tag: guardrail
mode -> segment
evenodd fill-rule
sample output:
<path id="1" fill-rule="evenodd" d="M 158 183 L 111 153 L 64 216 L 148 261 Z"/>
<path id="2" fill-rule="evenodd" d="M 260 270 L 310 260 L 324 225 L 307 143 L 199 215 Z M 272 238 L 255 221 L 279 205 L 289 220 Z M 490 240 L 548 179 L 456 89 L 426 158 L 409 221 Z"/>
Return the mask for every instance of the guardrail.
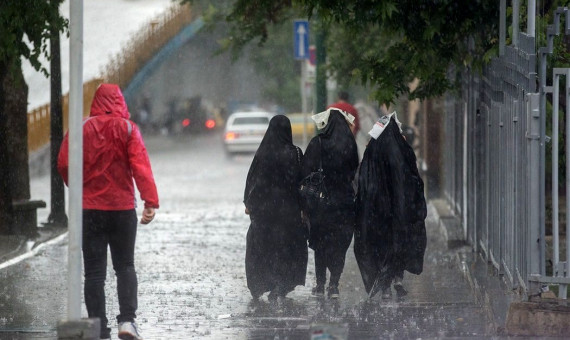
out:
<path id="1" fill-rule="evenodd" d="M 35 109 L 28 113 L 28 144 L 29 152 L 31 153 L 40 149 L 49 143 L 50 137 L 50 104 L 46 104 Z M 95 92 L 97 88 L 104 80 L 100 78 L 96 78 L 84 83 L 83 88 L 84 97 L 83 108 L 83 116 L 85 117 L 89 115 L 91 103 Z M 68 99 L 69 95 L 67 94 L 62 97 L 63 128 L 64 132 L 67 131 L 68 125 Z"/>

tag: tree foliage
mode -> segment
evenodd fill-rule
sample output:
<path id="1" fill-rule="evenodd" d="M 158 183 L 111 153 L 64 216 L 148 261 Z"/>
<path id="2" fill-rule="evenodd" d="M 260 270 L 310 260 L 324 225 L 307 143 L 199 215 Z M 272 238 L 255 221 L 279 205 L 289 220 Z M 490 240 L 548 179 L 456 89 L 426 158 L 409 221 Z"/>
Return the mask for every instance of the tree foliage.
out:
<path id="1" fill-rule="evenodd" d="M 299 62 L 293 59 L 291 50 L 293 45 L 292 27 L 290 23 L 280 23 L 269 28 L 269 33 L 272 38 L 266 42 L 263 46 L 253 47 L 250 52 L 250 59 L 256 70 L 260 70 L 265 79 L 262 91 L 262 97 L 265 101 L 274 103 L 289 112 L 300 112 L 301 108 L 301 96 L 299 86 L 299 81 L 300 67 Z"/>
<path id="2" fill-rule="evenodd" d="M 450 89 L 456 88 L 453 77 L 447 76 L 451 65 L 466 66 L 474 70 L 480 70 L 482 66 L 498 53 L 500 1 L 494 0 L 477 0 L 469 1 L 447 0 L 222 0 L 180 0 L 197 4 L 206 3 L 221 10 L 217 11 L 217 19 L 222 19 L 229 24 L 228 37 L 224 46 L 236 55 L 249 43 L 265 44 L 272 39 L 271 27 L 287 22 L 296 17 L 305 17 L 311 20 L 311 30 L 319 29 L 326 32 L 327 66 L 336 76 L 339 83 L 345 86 L 357 82 L 373 89 L 375 98 L 381 103 L 390 102 L 403 95 L 409 95 L 410 99 L 438 96 Z M 537 28 L 538 45 L 543 46 L 542 42 L 547 23 L 552 23 L 552 11 L 558 7 L 568 6 L 570 0 L 548 0 L 540 2 L 537 14 Z M 568 41 L 562 41 L 557 44 L 557 60 L 563 63 L 567 60 Z M 526 22 L 526 1 L 521 1 L 520 24 L 523 30 Z M 419 79 L 419 86 L 410 92 L 408 84 L 414 79 Z M 508 16 L 512 15 L 512 10 L 508 9 Z"/>
<path id="3" fill-rule="evenodd" d="M 24 1 L 16 0 L 3 0 L 0 4 L 0 63 L 12 69 L 19 67 L 20 56 L 28 59 L 34 68 L 43 72 L 47 77 L 47 71 L 41 64 L 40 60 L 42 55 L 49 59 L 48 46 L 48 42 L 51 26 L 63 32 L 64 28 L 67 27 L 67 20 L 59 15 L 58 7 L 63 0 L 28 0 Z"/>
<path id="4" fill-rule="evenodd" d="M 380 102 L 391 102 L 399 96 L 409 94 L 411 98 L 423 98 L 440 95 L 453 86 L 447 76 L 449 64 L 471 65 L 478 68 L 484 61 L 483 56 L 497 41 L 499 6 L 495 0 L 482 0 L 465 2 L 453 0 L 299 0 L 236 0 L 226 18 L 231 25 L 231 48 L 238 51 L 252 40 L 264 45 L 270 34 L 269 26 L 291 19 L 293 13 L 301 13 L 312 20 L 316 27 L 327 32 L 327 54 L 330 62 L 329 66 L 344 83 L 357 80 L 375 89 L 375 97 Z M 410 93 L 408 84 L 415 78 L 420 80 L 419 86 Z M 290 12 L 291 7 L 298 12 Z M 473 43 L 469 46 L 469 36 Z"/>
<path id="5" fill-rule="evenodd" d="M 24 199 L 29 198 L 29 178 L 27 152 L 27 86 L 24 81 L 21 66 L 21 58 L 28 59 L 34 68 L 41 71 L 47 76 L 47 71 L 41 64 L 40 60 L 43 55 L 49 60 L 48 41 L 52 28 L 62 32 L 68 22 L 59 15 L 58 7 L 63 0 L 1 0 L 0 5 L 0 181 L 0 233 L 11 232 L 13 212 L 11 204 L 14 199 Z"/>

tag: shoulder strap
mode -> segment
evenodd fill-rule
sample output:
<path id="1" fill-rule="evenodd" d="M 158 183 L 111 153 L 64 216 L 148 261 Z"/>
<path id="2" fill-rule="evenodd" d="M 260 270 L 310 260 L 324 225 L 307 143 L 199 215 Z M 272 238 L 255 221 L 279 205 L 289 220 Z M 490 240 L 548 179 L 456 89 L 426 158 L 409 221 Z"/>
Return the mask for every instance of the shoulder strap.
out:
<path id="1" fill-rule="evenodd" d="M 127 119 L 125 119 L 123 118 L 127 125 L 128 136 L 130 137 L 132 132 L 133 127 L 132 126 L 131 122 Z M 83 125 L 84 125 L 90 120 L 96 117 L 88 117 L 83 121 Z"/>
<path id="2" fill-rule="evenodd" d="M 319 170 L 323 171 L 322 164 L 322 145 L 321 138 L 322 137 L 318 136 L 319 142 L 319 149 L 320 147 L 319 153 L 320 157 L 319 166 Z"/>
<path id="3" fill-rule="evenodd" d="M 124 119 L 127 125 L 128 135 L 130 138 L 132 131 L 132 126 L 131 122 L 127 119 Z"/>
<path id="4" fill-rule="evenodd" d="M 296 149 L 297 155 L 297 159 L 300 166 L 301 163 L 301 158 L 300 151 L 299 147 L 295 147 Z"/>

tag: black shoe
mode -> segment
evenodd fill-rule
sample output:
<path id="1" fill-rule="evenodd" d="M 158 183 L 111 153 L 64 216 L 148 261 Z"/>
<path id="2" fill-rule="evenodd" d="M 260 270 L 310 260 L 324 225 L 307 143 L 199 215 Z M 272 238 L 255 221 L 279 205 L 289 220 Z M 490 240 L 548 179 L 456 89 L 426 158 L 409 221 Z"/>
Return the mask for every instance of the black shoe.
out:
<path id="1" fill-rule="evenodd" d="M 395 290 L 398 297 L 402 297 L 406 295 L 407 295 L 407 291 L 403 286 L 401 282 L 398 282 L 393 285 Z"/>
<path id="2" fill-rule="evenodd" d="M 339 297 L 339 290 L 337 286 L 329 286 L 328 289 L 328 295 L 329 299 L 338 299 Z"/>
<path id="3" fill-rule="evenodd" d="M 275 290 L 273 291 L 271 291 L 268 296 L 268 300 L 271 301 L 276 301 L 278 297 L 279 296 Z"/>
<path id="4" fill-rule="evenodd" d="M 262 293 L 252 292 L 250 292 L 252 296 L 252 299 L 255 301 L 259 300 L 260 296 L 261 298 Z"/>
<path id="5" fill-rule="evenodd" d="M 313 288 L 311 293 L 315 296 L 320 297 L 324 296 L 324 290 L 325 290 L 323 285 L 318 285 Z"/>

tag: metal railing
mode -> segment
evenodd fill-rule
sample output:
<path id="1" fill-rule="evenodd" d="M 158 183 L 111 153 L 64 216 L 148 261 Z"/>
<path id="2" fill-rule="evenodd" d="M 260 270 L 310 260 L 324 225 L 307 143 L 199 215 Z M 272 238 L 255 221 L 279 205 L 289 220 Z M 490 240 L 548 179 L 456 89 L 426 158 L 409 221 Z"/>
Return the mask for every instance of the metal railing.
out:
<path id="1" fill-rule="evenodd" d="M 150 21 L 148 25 L 139 31 L 121 51 L 110 62 L 105 68 L 103 77 L 106 81 L 117 84 L 123 89 L 127 86 L 133 77 L 158 51 L 164 45 L 186 26 L 190 24 L 196 17 L 188 4 L 175 4 L 165 12 L 156 18 Z"/>
<path id="2" fill-rule="evenodd" d="M 46 104 L 35 109 L 28 113 L 28 148 L 30 153 L 38 150 L 49 143 L 50 139 L 50 104 Z M 103 81 L 103 79 L 97 78 L 84 83 L 83 88 L 84 99 L 83 103 L 83 113 L 84 117 L 89 115 L 91 103 L 97 88 Z M 69 109 L 68 100 L 69 95 L 65 94 L 62 99 L 63 127 L 64 133 L 68 128 L 68 113 Z"/>
<path id="3" fill-rule="evenodd" d="M 446 97 L 445 156 L 445 195 L 454 211 L 463 221 L 464 235 L 469 244 L 488 261 L 513 289 L 518 289 L 526 295 L 537 295 L 545 285 L 558 286 L 558 298 L 567 299 L 567 286 L 570 282 L 570 241 L 568 237 L 570 224 L 566 223 L 566 233 L 559 226 L 559 178 L 558 174 L 559 106 L 560 88 L 565 89 L 565 103 L 570 104 L 570 69 L 553 69 L 553 86 L 546 86 L 546 56 L 552 53 L 553 38 L 560 33 L 559 23 L 561 14 L 567 16 L 565 34 L 570 34 L 570 11 L 566 8 L 559 8 L 555 14 L 555 24 L 548 28 L 546 48 L 537 49 L 534 34 L 517 33 L 514 45 L 504 46 L 503 53 L 489 64 L 481 74 L 464 70 L 461 97 Z M 552 217 L 546 214 L 546 165 L 545 146 L 549 138 L 546 130 L 547 94 L 552 94 L 552 189 Z M 566 159 L 570 159 L 570 113 L 568 109 L 565 115 Z M 570 161 L 566 165 L 566 193 L 570 193 Z M 552 235 L 546 235 L 545 222 L 548 217 L 553 220 Z M 570 211 L 570 200 L 566 200 L 565 211 Z M 560 87 L 560 78 L 565 78 L 567 85 Z M 552 251 L 552 259 L 545 255 Z"/>

